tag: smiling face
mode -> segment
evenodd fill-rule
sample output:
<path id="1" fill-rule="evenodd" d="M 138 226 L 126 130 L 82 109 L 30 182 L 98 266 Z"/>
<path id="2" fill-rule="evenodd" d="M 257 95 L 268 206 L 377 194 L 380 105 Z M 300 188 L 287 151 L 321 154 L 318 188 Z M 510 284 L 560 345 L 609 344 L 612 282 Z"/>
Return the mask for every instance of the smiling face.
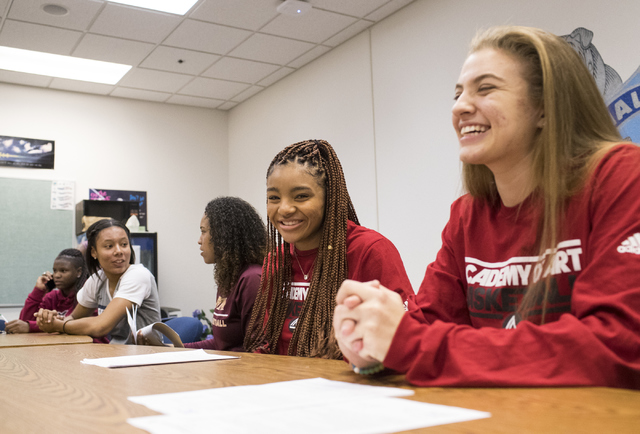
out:
<path id="1" fill-rule="evenodd" d="M 482 49 L 471 54 L 464 63 L 456 88 L 455 97 L 456 101 L 452 110 L 452 122 L 459 139 L 460 149 L 460 159 L 465 163 L 486 165 L 495 175 L 516 168 L 531 167 L 531 160 L 535 137 L 544 122 L 542 110 L 535 107 L 531 101 L 529 86 L 523 75 L 523 63 L 502 51 L 491 49 Z"/>
<path id="2" fill-rule="evenodd" d="M 122 228 L 115 226 L 111 226 L 104 229 L 97 235 L 96 242 L 96 246 L 91 248 L 91 254 L 98 262 L 109 280 L 116 280 L 128 269 L 131 256 L 131 247 L 126 232 Z"/>
<path id="3" fill-rule="evenodd" d="M 312 175 L 308 173 L 304 166 L 296 163 L 289 163 L 275 167 L 267 179 L 267 213 L 272 225 L 276 228 L 286 242 L 293 244 L 298 250 L 309 250 L 319 247 L 322 236 L 325 202 L 325 190 Z"/>
<path id="4" fill-rule="evenodd" d="M 212 264 L 215 262 L 213 242 L 211 236 L 209 221 L 206 215 L 203 215 L 200 224 L 200 228 L 201 234 L 198 240 L 198 244 L 200 245 L 201 255 L 203 259 L 206 264 Z"/>
<path id="5" fill-rule="evenodd" d="M 63 257 L 57 257 L 53 264 L 53 280 L 57 288 L 66 294 L 68 291 L 75 288 L 76 282 L 82 274 L 82 268 L 75 267 L 70 260 L 66 259 Z"/>

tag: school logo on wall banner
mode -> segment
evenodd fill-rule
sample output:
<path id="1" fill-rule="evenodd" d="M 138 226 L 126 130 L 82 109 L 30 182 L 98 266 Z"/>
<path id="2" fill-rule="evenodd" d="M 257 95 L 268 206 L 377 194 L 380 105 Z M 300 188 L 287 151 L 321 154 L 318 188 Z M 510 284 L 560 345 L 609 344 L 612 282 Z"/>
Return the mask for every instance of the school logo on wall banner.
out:
<path id="1" fill-rule="evenodd" d="M 622 137 L 635 143 L 640 143 L 640 66 L 614 95 L 607 103 L 609 110 Z"/>
<path id="2" fill-rule="evenodd" d="M 619 75 L 613 68 L 606 64 L 592 42 L 593 32 L 579 26 L 571 34 L 561 36 L 578 52 L 593 76 L 619 132 L 623 139 L 640 144 L 640 68 L 623 84 Z"/>

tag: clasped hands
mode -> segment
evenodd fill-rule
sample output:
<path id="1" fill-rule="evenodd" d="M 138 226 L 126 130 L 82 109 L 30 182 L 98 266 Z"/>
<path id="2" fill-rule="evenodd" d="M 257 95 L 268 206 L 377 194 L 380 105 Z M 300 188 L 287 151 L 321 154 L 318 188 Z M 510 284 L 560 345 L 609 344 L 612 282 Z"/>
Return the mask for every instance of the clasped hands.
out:
<path id="1" fill-rule="evenodd" d="M 376 280 L 368 282 L 359 282 L 351 280 L 345 280 L 338 291 L 336 299 L 337 303 L 334 315 L 334 329 L 339 346 L 345 357 L 358 368 L 365 368 L 384 361 L 391 345 L 392 340 L 405 312 L 405 308 L 400 295 L 384 287 Z"/>
<path id="2" fill-rule="evenodd" d="M 60 313 L 55 310 L 51 310 L 40 308 L 39 311 L 34 314 L 37 324 L 41 331 L 49 333 L 61 332 L 61 328 L 64 322 L 64 320 L 60 318 Z"/>

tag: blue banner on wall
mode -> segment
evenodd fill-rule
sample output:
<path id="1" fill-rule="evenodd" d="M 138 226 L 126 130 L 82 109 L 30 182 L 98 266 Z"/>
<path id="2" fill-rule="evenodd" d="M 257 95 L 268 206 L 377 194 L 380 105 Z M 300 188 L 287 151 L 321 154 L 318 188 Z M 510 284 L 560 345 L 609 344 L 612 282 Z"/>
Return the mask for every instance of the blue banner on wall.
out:
<path id="1" fill-rule="evenodd" d="M 623 139 L 629 140 L 640 145 L 640 67 L 632 75 L 615 93 L 607 102 L 609 111 Z"/>

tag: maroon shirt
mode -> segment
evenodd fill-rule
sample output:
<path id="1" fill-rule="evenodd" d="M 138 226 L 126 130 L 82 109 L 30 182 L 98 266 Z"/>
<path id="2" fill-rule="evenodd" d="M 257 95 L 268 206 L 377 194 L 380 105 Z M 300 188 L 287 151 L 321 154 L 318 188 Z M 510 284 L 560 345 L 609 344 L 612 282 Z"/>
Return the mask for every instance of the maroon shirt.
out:
<path id="1" fill-rule="evenodd" d="M 412 300 L 414 293 L 399 253 L 393 243 L 376 231 L 357 225 L 353 221 L 348 221 L 346 245 L 347 251 L 348 278 L 360 281 L 370 281 L 376 279 L 383 285 L 401 295 L 403 301 Z M 312 271 L 318 248 L 307 251 L 296 250 L 297 258 L 292 254 L 292 278 L 290 296 L 290 302 L 282 333 L 278 342 L 277 354 L 287 355 L 290 342 L 297 324 L 299 315 L 309 290 Z M 304 273 L 308 275 L 308 280 L 304 280 Z M 333 321 L 333 312 L 328 320 Z"/>
<path id="2" fill-rule="evenodd" d="M 225 298 L 218 296 L 212 320 L 212 331 L 213 339 L 185 344 L 186 348 L 199 348 L 215 350 L 236 351 L 244 351 L 243 345 L 245 333 L 251 316 L 251 312 L 260 286 L 262 265 L 252 264 L 244 269 L 230 294 Z"/>
<path id="3" fill-rule="evenodd" d="M 77 304 L 76 295 L 76 291 L 71 291 L 66 298 L 60 290 L 55 289 L 46 294 L 35 286 L 33 290 L 29 295 L 21 312 L 19 319 L 29 323 L 29 332 L 41 332 L 35 320 L 34 313 L 38 312 L 40 308 L 51 310 L 55 310 L 66 315 L 70 315 Z"/>

